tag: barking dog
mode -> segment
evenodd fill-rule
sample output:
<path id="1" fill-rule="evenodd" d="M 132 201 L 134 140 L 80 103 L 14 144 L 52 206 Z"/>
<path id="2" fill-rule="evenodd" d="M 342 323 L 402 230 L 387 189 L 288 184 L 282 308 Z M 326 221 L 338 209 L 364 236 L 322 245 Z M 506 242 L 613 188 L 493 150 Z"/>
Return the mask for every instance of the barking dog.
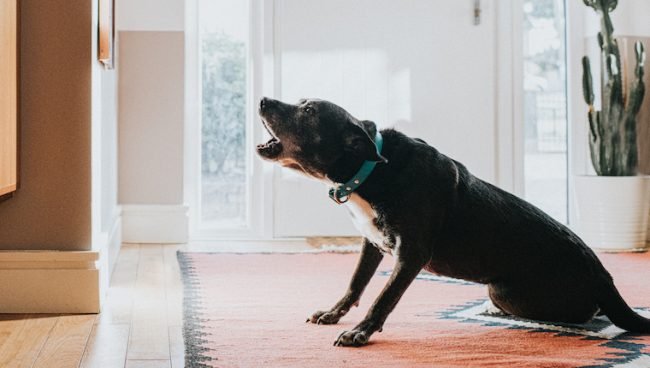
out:
<path id="1" fill-rule="evenodd" d="M 331 186 L 330 197 L 339 204 L 345 203 L 355 224 L 364 237 L 362 252 L 348 289 L 331 309 L 314 313 L 307 321 L 319 324 L 335 324 L 356 304 L 385 253 L 396 257 L 395 268 L 385 287 L 362 321 L 351 330 L 342 332 L 334 343 L 340 346 L 362 346 L 374 332 L 378 332 L 406 289 L 422 269 L 442 275 L 486 284 L 493 304 L 505 313 L 525 318 L 553 322 L 584 323 L 598 313 L 606 314 L 615 325 L 632 332 L 650 333 L 650 321 L 635 313 L 622 299 L 609 274 L 592 251 L 570 230 L 527 202 L 475 177 L 460 163 L 442 154 L 421 140 L 409 137 L 395 130 L 378 131 L 374 122 L 356 119 L 341 107 L 323 100 L 301 100 L 294 105 L 266 98 L 260 101 L 259 114 L 272 139 L 257 147 L 258 154 L 264 159 L 298 171 L 307 176 L 326 182 Z"/>

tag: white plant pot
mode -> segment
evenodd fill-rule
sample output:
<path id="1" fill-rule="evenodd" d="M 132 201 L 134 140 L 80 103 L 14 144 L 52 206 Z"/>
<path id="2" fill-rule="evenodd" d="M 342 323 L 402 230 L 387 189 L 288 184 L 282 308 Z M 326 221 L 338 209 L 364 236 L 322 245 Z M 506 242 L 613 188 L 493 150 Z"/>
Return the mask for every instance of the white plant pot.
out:
<path id="1" fill-rule="evenodd" d="M 599 250 L 626 251 L 638 250 L 646 247 L 650 206 L 650 176 L 627 176 L 623 177 L 601 176 L 575 176 L 575 183 L 576 197 L 578 202 L 577 213 L 577 232 L 588 246 Z"/>

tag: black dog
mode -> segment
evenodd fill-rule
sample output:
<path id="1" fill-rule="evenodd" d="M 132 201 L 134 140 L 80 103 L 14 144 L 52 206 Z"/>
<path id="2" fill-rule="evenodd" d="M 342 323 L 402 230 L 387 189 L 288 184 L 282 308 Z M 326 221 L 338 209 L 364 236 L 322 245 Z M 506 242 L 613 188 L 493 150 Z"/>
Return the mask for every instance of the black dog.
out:
<path id="1" fill-rule="evenodd" d="M 584 323 L 599 313 L 607 315 L 614 324 L 628 331 L 650 333 L 650 320 L 635 313 L 623 300 L 614 285 L 611 277 L 593 252 L 570 230 L 527 202 L 475 177 L 460 163 L 442 154 L 421 140 L 408 137 L 394 130 L 383 130 L 379 137 L 374 122 L 359 121 L 339 106 L 323 100 L 301 100 L 296 106 L 265 98 L 260 102 L 259 113 L 266 128 L 273 138 L 257 148 L 259 156 L 335 186 L 330 194 L 338 203 L 347 202 L 352 218 L 364 237 L 362 252 L 347 292 L 329 311 L 318 311 L 307 320 L 313 323 L 332 324 L 337 322 L 358 300 L 386 252 L 396 256 L 395 268 L 387 284 L 362 321 L 350 331 L 343 331 L 334 345 L 363 346 L 375 331 L 381 331 L 384 322 L 406 289 L 422 269 L 442 275 L 487 284 L 492 303 L 506 313 L 530 319 L 555 322 Z M 339 184 L 349 182 L 366 162 L 377 163 L 369 175 L 353 192 Z M 382 136 L 384 145 L 380 153 L 376 144 Z"/>

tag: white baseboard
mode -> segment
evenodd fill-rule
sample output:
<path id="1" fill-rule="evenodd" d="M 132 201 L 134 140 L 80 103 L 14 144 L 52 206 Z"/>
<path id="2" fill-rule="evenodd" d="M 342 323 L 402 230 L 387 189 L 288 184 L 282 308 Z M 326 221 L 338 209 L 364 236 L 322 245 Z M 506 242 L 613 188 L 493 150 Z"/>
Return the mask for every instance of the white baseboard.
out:
<path id="1" fill-rule="evenodd" d="M 98 313 L 100 306 L 100 294 L 99 271 L 96 266 L 96 262 L 99 258 L 99 252 L 95 251 L 0 251 L 0 300 L 0 313 Z"/>
<path id="2" fill-rule="evenodd" d="M 115 268 L 121 247 L 123 235 L 122 220 L 122 216 L 121 209 L 119 206 L 114 215 L 113 219 L 113 223 L 110 231 L 108 235 L 107 247 L 109 278 Z"/>
<path id="3" fill-rule="evenodd" d="M 118 258 L 122 242 L 122 227 L 121 208 L 118 206 L 111 217 L 111 222 L 107 232 L 102 232 L 95 237 L 93 241 L 93 246 L 92 250 L 98 252 L 98 259 L 96 263 L 99 271 L 100 304 L 102 304 L 107 294 L 110 283 L 110 279 Z"/>
<path id="4" fill-rule="evenodd" d="M 183 205 L 122 205 L 122 224 L 123 242 L 134 243 L 186 243 L 188 239 L 189 228 L 188 207 Z"/>

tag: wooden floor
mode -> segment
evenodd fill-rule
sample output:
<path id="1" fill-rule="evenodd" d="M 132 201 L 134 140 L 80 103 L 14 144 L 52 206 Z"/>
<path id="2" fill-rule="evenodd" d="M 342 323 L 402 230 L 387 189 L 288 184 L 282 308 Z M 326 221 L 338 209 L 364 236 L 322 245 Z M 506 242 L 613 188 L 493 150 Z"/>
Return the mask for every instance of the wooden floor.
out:
<path id="1" fill-rule="evenodd" d="M 309 250 L 315 247 L 305 242 L 275 242 L 271 243 L 249 242 L 231 242 L 184 245 L 134 244 L 124 244 L 115 267 L 107 297 L 102 306 L 102 313 L 95 315 L 0 315 L 0 367 L 26 367 L 69 368 L 76 367 L 119 368 L 153 367 L 179 368 L 184 366 L 184 349 L 182 335 L 182 285 L 176 255 L 176 250 L 231 252 L 290 251 Z"/>

